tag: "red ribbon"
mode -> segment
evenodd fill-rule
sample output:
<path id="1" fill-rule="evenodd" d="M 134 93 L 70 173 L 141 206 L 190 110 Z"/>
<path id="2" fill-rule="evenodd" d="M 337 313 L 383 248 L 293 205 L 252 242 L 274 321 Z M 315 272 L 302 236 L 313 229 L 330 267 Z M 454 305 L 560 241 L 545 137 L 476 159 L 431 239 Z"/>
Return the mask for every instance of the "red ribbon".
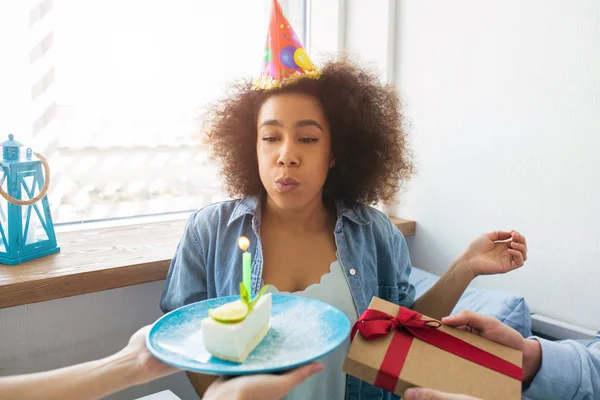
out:
<path id="1" fill-rule="evenodd" d="M 364 312 L 354 325 L 351 334 L 352 341 L 358 330 L 366 340 L 373 340 L 387 335 L 394 330 L 394 336 L 387 350 L 375 381 L 375 385 L 393 393 L 412 341 L 415 337 L 436 347 L 520 381 L 522 377 L 522 368 L 442 331 L 437 329 L 441 326 L 440 322 L 433 320 L 421 320 L 422 315 L 415 311 L 401 306 L 398 315 L 394 317 L 381 311 L 368 309 Z"/>

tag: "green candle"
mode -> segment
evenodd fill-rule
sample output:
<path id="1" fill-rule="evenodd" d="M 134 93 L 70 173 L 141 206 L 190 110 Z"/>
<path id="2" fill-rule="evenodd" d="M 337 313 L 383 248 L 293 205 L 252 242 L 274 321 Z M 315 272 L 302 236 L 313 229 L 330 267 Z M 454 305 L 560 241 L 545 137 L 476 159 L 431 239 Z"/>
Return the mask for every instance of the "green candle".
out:
<path id="1" fill-rule="evenodd" d="M 244 252 L 242 256 L 243 266 L 243 283 L 249 295 L 251 295 L 251 254 L 247 250 L 250 244 L 248 238 L 241 236 L 238 240 L 238 245 L 240 249 Z"/>
<path id="2" fill-rule="evenodd" d="M 251 294 L 251 254 L 247 251 L 243 253 L 243 281 L 248 293 Z"/>

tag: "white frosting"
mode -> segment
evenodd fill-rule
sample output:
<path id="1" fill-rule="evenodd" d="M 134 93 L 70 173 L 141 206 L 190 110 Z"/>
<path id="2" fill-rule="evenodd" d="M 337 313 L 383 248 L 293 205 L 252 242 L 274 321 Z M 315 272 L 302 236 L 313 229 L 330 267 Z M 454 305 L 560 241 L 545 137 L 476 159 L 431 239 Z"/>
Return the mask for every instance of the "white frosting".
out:
<path id="1" fill-rule="evenodd" d="M 262 340 L 266 335 L 270 326 L 271 304 L 271 294 L 267 293 L 261 297 L 251 311 L 244 320 L 238 323 L 221 323 L 216 321 L 209 317 L 202 320 L 201 326 L 204 344 L 206 350 L 216 357 L 236 362 L 243 362 L 249 354 Z"/>

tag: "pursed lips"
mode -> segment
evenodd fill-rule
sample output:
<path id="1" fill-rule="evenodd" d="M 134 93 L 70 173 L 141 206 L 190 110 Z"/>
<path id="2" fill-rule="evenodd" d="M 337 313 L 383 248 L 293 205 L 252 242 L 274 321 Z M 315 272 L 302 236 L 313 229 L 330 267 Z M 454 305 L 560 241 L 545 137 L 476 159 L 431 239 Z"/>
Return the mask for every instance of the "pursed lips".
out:
<path id="1" fill-rule="evenodd" d="M 295 179 L 290 177 L 286 177 L 288 178 L 280 178 L 275 181 L 276 186 L 278 190 L 284 192 L 288 192 L 294 190 L 298 187 L 300 183 Z"/>

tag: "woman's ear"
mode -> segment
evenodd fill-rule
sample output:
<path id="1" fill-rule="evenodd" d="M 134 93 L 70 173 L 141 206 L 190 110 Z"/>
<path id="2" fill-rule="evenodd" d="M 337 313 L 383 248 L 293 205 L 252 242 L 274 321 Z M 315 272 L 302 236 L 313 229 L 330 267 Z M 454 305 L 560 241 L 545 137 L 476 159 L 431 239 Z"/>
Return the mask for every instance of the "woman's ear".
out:
<path id="1" fill-rule="evenodd" d="M 335 165 L 335 159 L 333 155 L 330 158 L 329 168 L 333 168 Z"/>

